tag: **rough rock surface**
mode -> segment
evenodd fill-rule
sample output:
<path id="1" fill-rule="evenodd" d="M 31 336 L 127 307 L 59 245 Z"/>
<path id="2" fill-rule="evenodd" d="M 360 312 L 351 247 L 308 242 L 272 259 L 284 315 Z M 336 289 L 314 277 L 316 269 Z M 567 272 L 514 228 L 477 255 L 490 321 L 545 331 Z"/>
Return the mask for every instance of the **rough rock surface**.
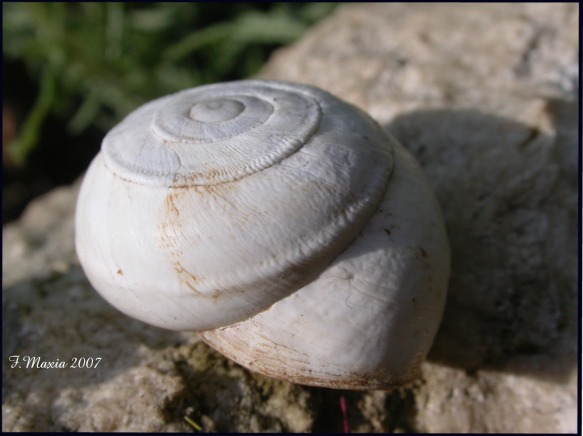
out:
<path id="1" fill-rule="evenodd" d="M 356 4 L 343 6 L 298 43 L 277 53 L 262 73 L 263 78 L 292 80 L 320 86 L 368 111 L 418 158 L 441 202 L 452 247 L 452 276 L 444 319 L 420 381 L 397 392 L 351 392 L 302 387 L 252 374 L 212 351 L 193 334 L 166 332 L 127 318 L 105 303 L 91 288 L 78 265 L 73 248 L 73 211 L 78 184 L 55 191 L 32 204 L 18 222 L 3 228 L 3 431 L 180 431 L 194 429 L 183 419 L 186 415 L 207 431 L 340 431 L 342 423 L 338 401 L 345 396 L 351 431 L 504 432 L 576 432 L 577 408 L 577 162 L 578 4 Z M 71 362 L 72 357 L 102 358 L 97 368 L 25 369 L 24 356 Z M 22 368 L 11 368 L 13 355 L 19 355 Z"/>

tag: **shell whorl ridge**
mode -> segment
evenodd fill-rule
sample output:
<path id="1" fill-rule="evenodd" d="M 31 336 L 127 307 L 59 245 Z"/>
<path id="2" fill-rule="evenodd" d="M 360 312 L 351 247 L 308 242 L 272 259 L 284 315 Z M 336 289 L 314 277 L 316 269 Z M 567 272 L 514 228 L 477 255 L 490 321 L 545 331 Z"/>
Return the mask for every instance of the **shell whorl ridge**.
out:
<path id="1" fill-rule="evenodd" d="M 127 314 L 154 325 L 175 330 L 198 330 L 206 342 L 248 368 L 298 383 L 360 389 L 395 386 L 415 377 L 433 339 L 442 313 L 449 270 L 449 249 L 439 207 L 415 161 L 364 112 L 315 87 L 285 82 L 252 80 L 202 86 L 152 101 L 131 113 L 104 138 L 102 149 L 89 168 L 80 191 L 76 215 L 76 246 L 79 259 L 91 283 L 109 302 Z"/>
<path id="2" fill-rule="evenodd" d="M 133 181 L 146 184 L 181 186 L 214 184 L 234 181 L 268 167 L 284 159 L 301 147 L 319 127 L 321 118 L 321 109 L 315 96 L 305 89 L 278 84 L 250 83 L 243 87 L 236 82 L 230 84 L 205 86 L 185 91 L 157 101 L 133 113 L 124 123 L 113 129 L 104 142 L 103 147 L 107 164 Z M 133 136 L 132 141 L 128 141 L 128 136 Z"/>

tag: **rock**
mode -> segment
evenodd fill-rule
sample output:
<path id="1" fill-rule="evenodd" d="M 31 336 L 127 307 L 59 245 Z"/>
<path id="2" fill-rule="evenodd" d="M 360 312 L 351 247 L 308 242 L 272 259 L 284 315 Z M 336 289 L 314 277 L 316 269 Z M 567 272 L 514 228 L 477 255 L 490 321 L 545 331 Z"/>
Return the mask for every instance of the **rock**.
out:
<path id="1" fill-rule="evenodd" d="M 348 392 L 298 386 L 253 374 L 220 356 L 190 333 L 167 332 L 135 321 L 113 309 L 91 288 L 77 262 L 73 244 L 74 205 L 79 184 L 56 190 L 32 203 L 19 221 L 3 228 L 3 431 L 188 431 L 197 426 L 206 431 L 342 431 L 341 396 L 346 402 L 352 432 L 575 432 L 577 423 L 577 272 L 578 4 L 347 4 L 308 33 L 301 41 L 278 52 L 260 75 L 264 78 L 291 80 L 317 85 L 367 110 L 417 157 L 442 204 L 452 248 L 452 274 L 445 316 L 420 381 L 394 392 Z M 26 356 L 46 362 L 67 363 L 67 368 L 26 368 Z M 92 368 L 70 368 L 74 358 Z"/>
<path id="2" fill-rule="evenodd" d="M 3 431 L 121 431 L 144 432 L 188 431 L 193 429 L 185 419 L 186 415 L 205 431 L 249 432 L 270 431 L 306 432 L 311 428 L 314 414 L 310 389 L 252 374 L 220 355 L 200 341 L 196 334 L 171 332 L 153 327 L 127 317 L 113 308 L 92 289 L 78 263 L 74 249 L 74 208 L 79 186 L 79 181 L 72 186 L 60 188 L 32 202 L 19 221 L 3 228 L 3 387 Z M 45 367 L 50 363 L 57 365 L 67 364 L 67 368 Z"/>
<path id="3" fill-rule="evenodd" d="M 442 204 L 452 248 L 452 275 L 444 319 L 424 371 L 424 384 L 414 391 L 416 402 L 415 430 L 431 432 L 575 432 L 577 419 L 577 310 L 577 215 L 578 55 L 577 4 L 403 4 L 346 5 L 298 43 L 277 53 L 260 77 L 304 82 L 324 88 L 369 112 L 418 158 Z"/>

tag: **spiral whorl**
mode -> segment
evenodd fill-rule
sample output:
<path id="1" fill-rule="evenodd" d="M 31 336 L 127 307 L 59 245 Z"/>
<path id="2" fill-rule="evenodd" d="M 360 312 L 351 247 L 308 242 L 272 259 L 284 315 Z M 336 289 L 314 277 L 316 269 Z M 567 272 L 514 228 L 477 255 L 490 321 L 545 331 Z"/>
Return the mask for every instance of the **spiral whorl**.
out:
<path id="1" fill-rule="evenodd" d="M 292 87 L 279 83 L 249 81 L 244 87 L 238 82 L 200 87 L 157 100 L 137 111 L 127 118 L 123 126 L 116 127 L 105 139 L 104 148 L 107 165 L 127 179 L 146 184 L 207 185 L 233 181 L 266 168 L 287 157 L 303 145 L 318 127 L 321 119 L 321 110 L 317 100 L 307 89 Z"/>

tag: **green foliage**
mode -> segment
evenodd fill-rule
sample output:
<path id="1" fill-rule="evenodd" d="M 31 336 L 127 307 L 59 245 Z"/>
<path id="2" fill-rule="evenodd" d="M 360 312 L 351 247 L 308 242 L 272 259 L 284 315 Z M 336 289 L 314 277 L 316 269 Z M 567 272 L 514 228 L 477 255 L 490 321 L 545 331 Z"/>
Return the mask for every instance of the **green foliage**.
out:
<path id="1" fill-rule="evenodd" d="M 131 110 L 151 99 L 183 89 L 207 83 L 244 78 L 257 72 L 273 49 L 298 39 L 309 26 L 331 12 L 336 5 L 331 3 L 133 3 L 4 3 L 3 8 L 3 52 L 6 60 L 22 60 L 33 78 L 38 81 L 39 91 L 37 99 L 21 128 L 19 137 L 9 148 L 16 162 L 23 162 L 37 143 L 43 121 L 50 112 L 68 121 L 68 128 L 72 134 L 80 133 L 92 124 L 105 130 L 110 128 Z"/>

